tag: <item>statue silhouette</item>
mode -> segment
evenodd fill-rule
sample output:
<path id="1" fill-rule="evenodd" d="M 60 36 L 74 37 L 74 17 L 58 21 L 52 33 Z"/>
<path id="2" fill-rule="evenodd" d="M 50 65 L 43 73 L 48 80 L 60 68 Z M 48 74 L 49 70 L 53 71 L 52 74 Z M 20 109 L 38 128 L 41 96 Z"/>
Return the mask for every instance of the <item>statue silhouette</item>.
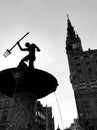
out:
<path id="1" fill-rule="evenodd" d="M 39 47 L 35 44 L 34 43 L 30 44 L 29 42 L 25 43 L 26 48 L 22 48 L 20 44 L 20 42 L 17 42 L 18 45 L 21 51 L 27 51 L 30 53 L 22 59 L 19 64 L 19 66 L 24 66 L 25 68 L 26 64 L 25 66 L 25 61 L 29 61 L 29 67 L 34 68 L 34 62 L 36 58 L 35 55 L 35 51 L 39 51 L 38 52 L 40 51 Z"/>

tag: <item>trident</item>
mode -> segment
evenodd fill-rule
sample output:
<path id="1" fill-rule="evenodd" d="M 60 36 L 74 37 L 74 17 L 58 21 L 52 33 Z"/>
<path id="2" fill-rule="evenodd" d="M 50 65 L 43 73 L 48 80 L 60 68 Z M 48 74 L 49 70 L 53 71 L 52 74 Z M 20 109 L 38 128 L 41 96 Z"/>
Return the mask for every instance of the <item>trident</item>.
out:
<path id="1" fill-rule="evenodd" d="M 11 49 L 7 49 L 5 53 L 4 52 L 3 56 L 6 57 L 10 54 L 11 54 L 11 50 L 19 43 L 17 43 L 13 45 Z M 17 42 L 20 42 L 23 38 L 29 34 L 29 32 L 28 32 Z"/>

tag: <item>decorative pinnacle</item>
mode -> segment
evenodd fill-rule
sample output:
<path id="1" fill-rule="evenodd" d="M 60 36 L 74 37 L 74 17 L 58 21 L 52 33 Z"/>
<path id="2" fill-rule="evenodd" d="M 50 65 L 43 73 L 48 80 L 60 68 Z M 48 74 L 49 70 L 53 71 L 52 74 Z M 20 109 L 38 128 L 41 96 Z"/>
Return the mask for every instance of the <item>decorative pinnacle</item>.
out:
<path id="1" fill-rule="evenodd" d="M 67 13 L 67 20 L 69 20 L 69 15 Z"/>
<path id="2" fill-rule="evenodd" d="M 67 22 L 68 26 L 69 27 L 73 27 L 70 21 L 69 16 L 67 13 L 67 20 L 68 24 Z"/>

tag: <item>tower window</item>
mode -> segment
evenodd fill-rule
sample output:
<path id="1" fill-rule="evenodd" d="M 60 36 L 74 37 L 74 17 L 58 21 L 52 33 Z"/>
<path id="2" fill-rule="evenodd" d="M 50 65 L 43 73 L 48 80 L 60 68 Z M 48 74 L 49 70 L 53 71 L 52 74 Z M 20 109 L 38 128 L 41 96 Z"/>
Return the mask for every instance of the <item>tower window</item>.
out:
<path id="1" fill-rule="evenodd" d="M 5 130 L 6 128 L 6 126 L 4 125 L 0 125 L 0 130 Z"/>
<path id="2" fill-rule="evenodd" d="M 88 68 L 88 72 L 91 73 L 92 71 L 92 69 L 90 68 Z"/>
<path id="3" fill-rule="evenodd" d="M 90 61 L 90 60 L 89 56 L 85 55 L 87 56 L 84 56 L 86 63 L 89 63 Z"/>
<path id="4" fill-rule="evenodd" d="M 0 110 L 2 107 L 2 101 L 0 101 Z"/>
<path id="5" fill-rule="evenodd" d="M 97 65 L 97 61 L 96 59 L 96 63 Z"/>
<path id="6" fill-rule="evenodd" d="M 84 57 L 85 59 L 89 59 L 89 58 L 86 54 Z"/>
<path id="7" fill-rule="evenodd" d="M 91 80 L 92 78 L 93 80 L 94 76 L 92 68 L 88 68 L 88 75 Z"/>
<path id="8" fill-rule="evenodd" d="M 80 69 L 78 69 L 77 72 L 80 73 L 83 71 Z"/>
<path id="9" fill-rule="evenodd" d="M 7 118 L 8 111 L 3 111 L 2 114 L 1 120 L 5 121 Z"/>
<path id="10" fill-rule="evenodd" d="M 85 62 L 87 63 L 85 64 L 90 65 L 90 62 L 88 61 Z"/>
<path id="11" fill-rule="evenodd" d="M 9 100 L 5 100 L 4 105 L 5 108 L 9 107 Z"/>
<path id="12" fill-rule="evenodd" d="M 76 57 L 73 59 L 78 60 L 79 60 L 79 57 Z"/>
<path id="13" fill-rule="evenodd" d="M 77 63 L 76 66 L 80 66 L 80 63 Z"/>
<path id="14" fill-rule="evenodd" d="M 86 119 L 90 119 L 93 118 L 93 113 L 92 115 L 91 107 L 89 101 L 83 101 L 82 107 L 84 112 L 85 117 Z"/>
<path id="15" fill-rule="evenodd" d="M 95 126 L 89 126 L 89 130 L 95 130 L 94 127 Z"/>
<path id="16" fill-rule="evenodd" d="M 97 57 L 97 54 L 94 54 L 94 57 Z"/>

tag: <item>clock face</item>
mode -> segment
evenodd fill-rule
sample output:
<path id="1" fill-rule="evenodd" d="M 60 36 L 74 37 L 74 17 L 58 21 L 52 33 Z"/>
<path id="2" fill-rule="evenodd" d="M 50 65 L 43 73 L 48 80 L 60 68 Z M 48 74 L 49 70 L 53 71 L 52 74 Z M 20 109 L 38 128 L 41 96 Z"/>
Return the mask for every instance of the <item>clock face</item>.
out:
<path id="1" fill-rule="evenodd" d="M 72 47 L 73 49 L 77 49 L 79 47 L 75 44 L 73 44 Z"/>

